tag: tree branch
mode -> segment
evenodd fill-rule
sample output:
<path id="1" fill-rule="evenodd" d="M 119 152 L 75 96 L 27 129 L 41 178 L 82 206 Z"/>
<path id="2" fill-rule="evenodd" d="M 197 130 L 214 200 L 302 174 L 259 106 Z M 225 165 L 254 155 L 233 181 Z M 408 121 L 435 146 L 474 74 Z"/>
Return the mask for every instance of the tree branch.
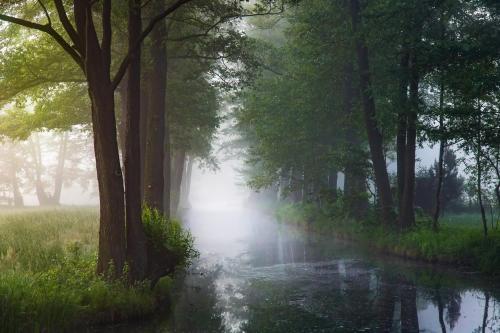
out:
<path id="1" fill-rule="evenodd" d="M 102 18 L 103 34 L 101 46 L 102 51 L 105 65 L 108 72 L 111 65 L 111 42 L 112 38 L 111 15 L 111 0 L 104 0 L 102 12 Z"/>
<path id="2" fill-rule="evenodd" d="M 270 15 L 278 15 L 284 13 L 284 6 L 282 5 L 279 11 L 273 12 L 271 8 L 266 12 L 259 13 L 243 14 L 228 15 L 220 18 L 220 19 L 211 25 L 207 27 L 207 28 L 204 32 L 196 34 L 188 35 L 176 38 L 169 38 L 168 41 L 180 42 L 191 39 L 196 38 L 206 37 L 211 31 L 221 24 L 229 22 L 233 19 L 250 17 Z"/>
<path id="3" fill-rule="evenodd" d="M 133 54 L 139 50 L 141 45 L 144 40 L 154 28 L 156 24 L 183 5 L 193 0 L 178 0 L 171 6 L 163 12 L 152 19 L 148 25 L 141 34 L 136 44 L 130 50 L 121 63 L 119 68 L 112 81 L 112 86 L 115 90 L 122 79 L 127 69 Z"/>
<path id="4" fill-rule="evenodd" d="M 52 22 L 48 11 L 46 7 L 43 3 L 42 0 L 37 0 L 37 1 L 42 8 L 48 21 L 48 25 L 52 26 Z"/>
<path id="5" fill-rule="evenodd" d="M 62 0 L 54 0 L 54 2 L 58 15 L 59 19 L 63 26 L 63 27 L 73 43 L 80 54 L 81 55 L 83 55 L 83 52 L 81 44 L 81 40 L 76 30 L 71 23 L 68 18 L 66 11 L 62 2 Z"/>
<path id="6" fill-rule="evenodd" d="M 0 20 L 23 26 L 32 29 L 44 32 L 48 34 L 69 54 L 79 66 L 83 70 L 84 68 L 83 61 L 79 54 L 69 45 L 61 35 L 54 30 L 50 24 L 46 24 L 44 25 L 18 18 L 3 14 L 0 14 Z"/>

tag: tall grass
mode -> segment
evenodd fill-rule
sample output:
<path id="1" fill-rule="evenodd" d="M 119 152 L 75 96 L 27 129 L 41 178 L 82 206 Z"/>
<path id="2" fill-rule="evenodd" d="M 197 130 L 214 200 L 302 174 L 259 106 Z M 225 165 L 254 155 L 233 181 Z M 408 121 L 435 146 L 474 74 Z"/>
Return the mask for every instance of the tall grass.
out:
<path id="1" fill-rule="evenodd" d="M 130 286 L 124 279 L 111 281 L 95 274 L 98 230 L 98 213 L 96 209 L 65 209 L 13 211 L 0 211 L 0 332 L 59 332 L 68 330 L 75 325 L 107 323 L 135 317 L 141 317 L 152 312 L 157 306 L 159 301 L 168 291 L 171 281 L 168 277 L 161 280 L 153 291 L 147 281 Z"/>

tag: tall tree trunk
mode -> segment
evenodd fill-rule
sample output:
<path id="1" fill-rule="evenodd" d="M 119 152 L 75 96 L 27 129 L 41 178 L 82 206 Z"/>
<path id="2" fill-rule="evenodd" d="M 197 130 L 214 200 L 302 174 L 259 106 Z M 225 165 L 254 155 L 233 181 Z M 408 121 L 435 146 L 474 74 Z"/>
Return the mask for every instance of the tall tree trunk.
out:
<path id="1" fill-rule="evenodd" d="M 302 196 L 301 191 L 300 172 L 298 168 L 296 167 L 292 167 L 291 171 L 290 182 L 289 186 L 291 191 L 290 197 L 291 197 L 292 202 L 297 203 L 300 201 Z"/>
<path id="2" fill-rule="evenodd" d="M 387 225 L 392 225 L 394 221 L 393 210 L 393 201 L 384 153 L 383 144 L 383 137 L 377 125 L 375 101 L 373 95 L 369 60 L 367 47 L 363 37 L 360 33 L 361 18 L 359 0 L 350 0 L 350 7 L 353 33 L 356 37 L 356 49 L 360 80 L 360 87 L 362 95 L 362 102 L 368 139 L 375 177 L 375 181 L 381 205 L 383 223 Z"/>
<path id="3" fill-rule="evenodd" d="M 364 162 L 360 161 L 360 157 L 364 156 L 362 141 L 354 123 L 354 105 L 355 91 L 353 86 L 354 74 L 353 64 L 349 62 L 344 68 L 343 97 L 343 109 L 345 117 L 350 120 L 346 132 L 346 148 L 351 150 L 348 156 L 344 174 L 344 192 L 350 214 L 357 220 L 363 219 L 366 215 L 368 207 L 368 198 L 366 194 L 366 176 Z"/>
<path id="4" fill-rule="evenodd" d="M 92 119 L 97 175 L 99 187 L 100 215 L 99 240 L 97 272 L 114 276 L 122 275 L 126 254 L 126 242 L 125 219 L 124 194 L 123 179 L 118 150 L 115 112 L 114 91 L 110 76 L 110 49 L 101 49 L 92 17 L 91 3 L 87 0 L 75 0 L 74 5 L 75 20 L 78 33 L 81 38 L 85 52 L 84 67 L 89 89 L 89 93 L 92 104 Z M 111 4 L 109 0 L 104 2 L 105 7 L 109 8 Z M 110 15 L 102 20 L 110 21 Z M 106 22 L 109 28 L 110 22 Z M 108 39 L 112 36 L 108 35 Z"/>
<path id="5" fill-rule="evenodd" d="M 337 200 L 338 196 L 337 184 L 338 182 L 338 170 L 335 168 L 330 168 L 328 176 L 328 187 L 331 192 L 331 199 L 333 203 Z"/>
<path id="6" fill-rule="evenodd" d="M 189 206 L 189 198 L 191 183 L 192 171 L 194 162 L 194 158 L 192 156 L 188 156 L 186 157 L 187 161 L 185 169 L 184 167 L 184 172 L 182 180 L 181 197 L 180 202 L 180 206 L 183 208 L 188 208 Z"/>
<path id="7" fill-rule="evenodd" d="M 110 273 L 117 276 L 122 273 L 125 260 L 126 243 L 125 228 L 125 215 L 123 178 L 121 170 L 116 138 L 113 92 L 110 85 L 103 82 L 91 91 L 94 145 L 99 192 L 100 214 L 99 241 L 97 273 L 105 274 Z M 103 90 L 98 89 L 102 86 Z M 113 267 L 114 271 L 109 270 Z"/>
<path id="8" fill-rule="evenodd" d="M 117 125 L 118 133 L 118 137 L 119 149 L 122 155 L 122 160 L 124 155 L 125 149 L 125 130 L 127 113 L 128 97 L 127 99 L 128 93 L 128 86 L 127 88 L 128 80 L 128 76 L 126 73 L 123 79 L 118 88 L 120 99 L 120 107 L 119 120 Z"/>
<path id="9" fill-rule="evenodd" d="M 435 207 L 433 215 L 433 230 L 437 231 L 439 226 L 438 223 L 440 213 L 441 203 L 441 193 L 444 175 L 444 152 L 446 144 L 446 140 L 442 137 L 440 140 L 439 154 L 438 161 L 438 167 L 437 184 L 435 198 Z M 440 92 L 440 105 L 439 130 L 441 135 L 443 135 L 444 127 L 444 118 L 442 113 L 444 104 L 444 87 L 441 83 Z"/>
<path id="10" fill-rule="evenodd" d="M 400 225 L 403 230 L 415 225 L 414 201 L 415 193 L 415 171 L 416 149 L 416 126 L 418 114 L 418 109 L 419 99 L 418 95 L 419 89 L 419 78 L 415 52 L 412 50 L 410 57 L 410 107 L 408 108 L 407 123 L 407 132 L 405 154 L 404 179 L 403 197 L 402 198 L 400 217 Z"/>
<path id="11" fill-rule="evenodd" d="M 177 214 L 180 200 L 182 179 L 184 167 L 185 166 L 186 154 L 185 150 L 179 150 L 174 153 L 173 163 L 171 185 L 172 183 L 171 194 L 171 213 L 173 216 Z"/>
<path id="12" fill-rule="evenodd" d="M 477 140 L 476 157 L 477 179 L 477 191 L 478 203 L 479 203 L 483 227 L 484 236 L 487 237 L 488 229 L 485 211 L 482 195 L 482 167 L 481 163 L 482 155 L 482 121 L 481 106 L 478 100 L 477 119 Z"/>
<path id="13" fill-rule="evenodd" d="M 125 180 L 126 216 L 127 246 L 127 259 L 130 269 L 130 277 L 134 280 L 141 280 L 145 277 L 147 266 L 147 244 L 141 217 L 142 213 L 141 204 L 141 191 L 140 187 L 141 181 L 140 126 L 140 91 L 141 59 L 139 50 L 133 54 L 128 70 L 127 99 L 127 112 L 125 130 L 125 154 L 124 158 Z M 140 36 L 142 30 L 141 26 L 141 4 L 140 0 L 129 0 L 129 17 L 128 22 L 129 48 L 133 48 Z"/>
<path id="14" fill-rule="evenodd" d="M 64 169 L 66 158 L 67 152 L 68 132 L 64 132 L 61 137 L 60 147 L 58 157 L 58 161 L 55 178 L 54 188 L 54 192 L 51 198 L 52 204 L 59 205 L 60 201 L 63 184 L 64 178 Z"/>
<path id="15" fill-rule="evenodd" d="M 19 187 L 19 183 L 17 177 L 17 171 L 18 169 L 17 160 L 11 144 L 9 144 L 9 152 L 10 160 L 9 171 L 9 175 L 11 182 L 13 199 L 13 203 L 15 207 L 24 207 L 24 200 L 21 192 Z"/>
<path id="16" fill-rule="evenodd" d="M 35 170 L 34 180 L 35 184 L 35 192 L 40 206 L 44 206 L 49 205 L 49 197 L 45 191 L 45 187 L 43 183 L 42 177 L 43 169 L 42 171 L 43 164 L 41 154 L 41 147 L 39 137 L 36 132 L 33 136 L 33 140 L 31 144 L 31 151 L 33 159 L 33 162 Z"/>
<path id="17" fill-rule="evenodd" d="M 399 104 L 398 116 L 397 133 L 397 180 L 399 213 L 401 213 L 402 209 L 405 174 L 405 159 L 407 132 L 407 117 L 408 97 L 408 83 L 409 51 L 405 49 L 401 58 L 400 67 L 401 71 Z"/>
<path id="18" fill-rule="evenodd" d="M 485 210 L 483 202 L 482 193 L 482 176 L 481 155 L 482 155 L 481 150 L 481 146 L 480 139 L 478 136 L 478 140 L 476 156 L 477 178 L 477 192 L 478 202 L 480 209 L 483 226 L 483 228 L 484 236 L 487 237 L 488 231 L 488 229 L 486 217 Z"/>
<path id="19" fill-rule="evenodd" d="M 149 87 L 150 91 L 149 100 L 149 108 L 147 116 L 147 125 L 144 182 L 144 201 L 149 206 L 163 212 L 166 216 L 170 216 L 170 178 L 163 175 L 170 175 L 170 146 L 166 119 L 168 119 L 166 106 L 167 64 L 167 48 L 166 50 L 167 29 L 164 21 L 158 24 L 151 34 L 151 47 L 150 51 L 152 62 L 152 71 L 150 74 Z M 164 10 L 164 1 L 155 1 L 153 7 L 153 12 L 160 12 Z"/>
<path id="20" fill-rule="evenodd" d="M 143 68 L 147 66 L 141 66 L 142 75 L 140 105 L 141 103 L 140 120 L 140 142 L 141 164 L 141 197 L 144 203 L 145 199 L 146 157 L 146 149 L 147 151 L 146 143 L 148 132 L 148 128 L 149 102 L 150 96 L 149 94 L 150 90 L 152 70 L 148 67 L 145 71 Z"/>

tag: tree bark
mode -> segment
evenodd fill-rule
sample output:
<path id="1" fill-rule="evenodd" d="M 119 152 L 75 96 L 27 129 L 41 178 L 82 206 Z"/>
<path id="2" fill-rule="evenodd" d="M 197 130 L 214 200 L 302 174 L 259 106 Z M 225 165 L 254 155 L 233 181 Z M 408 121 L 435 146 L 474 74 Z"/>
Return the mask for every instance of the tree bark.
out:
<path id="1" fill-rule="evenodd" d="M 402 210 L 405 175 L 405 156 L 406 148 L 407 126 L 407 113 L 406 109 L 408 106 L 407 99 L 408 101 L 408 78 L 409 56 L 409 52 L 405 49 L 401 58 L 400 67 L 401 71 L 399 105 L 398 115 L 397 134 L 397 178 L 399 214 Z"/>
<path id="2" fill-rule="evenodd" d="M 141 280 L 145 277 L 147 266 L 147 244 L 141 217 L 142 213 L 140 188 L 141 180 L 140 127 L 140 97 L 141 93 L 140 88 L 141 62 L 140 49 L 132 55 L 128 70 L 127 99 L 127 112 L 125 130 L 125 154 L 124 158 L 125 180 L 126 220 L 127 242 L 127 260 L 130 270 L 130 276 L 132 280 Z M 138 0 L 129 0 L 129 17 L 128 22 L 129 48 L 132 48 L 138 41 L 141 31 L 141 2 Z"/>
<path id="3" fill-rule="evenodd" d="M 366 195 L 366 182 L 365 163 L 359 158 L 364 155 L 362 141 L 353 122 L 354 114 L 354 105 L 355 91 L 353 86 L 354 70 L 352 63 L 349 62 L 344 68 L 343 97 L 343 109 L 345 117 L 350 120 L 346 132 L 346 149 L 352 150 L 348 155 L 344 173 L 344 192 L 348 207 L 347 208 L 349 212 L 356 220 L 360 220 L 366 217 L 366 213 L 368 208 L 368 198 Z"/>
<path id="4" fill-rule="evenodd" d="M 191 184 L 192 171 L 194 162 L 194 158 L 191 156 L 187 156 L 186 159 L 187 161 L 186 166 L 184 169 L 184 174 L 183 172 L 181 191 L 180 206 L 183 208 L 188 208 L 189 206 L 189 196 Z"/>
<path id="5" fill-rule="evenodd" d="M 158 24 L 151 34 L 151 47 L 152 71 L 150 74 L 149 87 L 150 91 L 149 100 L 149 108 L 146 121 L 147 125 L 144 180 L 144 200 L 147 205 L 162 212 L 167 216 L 170 216 L 170 181 L 169 177 L 164 177 L 165 174 L 170 174 L 170 145 L 168 137 L 168 125 L 165 120 L 168 119 L 166 104 L 167 74 L 167 51 L 166 47 L 167 31 L 165 21 L 158 23 Z M 165 5 L 163 1 L 156 1 L 153 9 L 156 13 L 163 11 Z"/>
<path id="6" fill-rule="evenodd" d="M 118 150 L 115 113 L 114 90 L 110 77 L 110 48 L 101 49 L 92 17 L 91 3 L 87 0 L 75 0 L 74 5 L 75 20 L 78 33 L 85 50 L 84 65 L 85 75 L 87 79 L 90 97 L 92 104 L 92 119 L 97 175 L 99 187 L 100 215 L 99 241 L 97 273 L 110 275 L 114 277 L 122 275 L 126 254 L 125 212 L 123 179 Z M 103 17 L 103 26 L 110 27 L 110 16 Z M 110 2 L 105 2 L 106 6 L 110 6 Z"/>
<path id="7" fill-rule="evenodd" d="M 446 144 L 445 138 L 441 138 L 440 142 L 438 162 L 437 189 L 436 187 L 435 202 L 436 202 L 434 211 L 433 216 L 433 230 L 437 231 L 439 226 L 438 223 L 440 213 L 441 203 L 441 193 L 444 175 L 444 151 Z M 444 119 L 442 114 L 443 110 L 444 100 L 444 89 L 443 84 L 441 84 L 440 93 L 440 108 L 439 129 L 442 136 L 442 132 L 444 129 Z"/>
<path id="8" fill-rule="evenodd" d="M 368 49 L 364 40 L 359 30 L 361 24 L 360 7 L 358 0 L 350 0 L 350 7 L 353 33 L 356 37 L 356 49 L 360 80 L 360 87 L 362 95 L 362 102 L 364 113 L 365 123 L 374 171 L 377 190 L 381 205 L 383 223 L 387 225 L 392 225 L 394 221 L 393 208 L 393 202 L 383 147 L 383 137 L 378 127 L 376 116 L 376 110 L 375 101 L 373 96 Z"/>
<path id="9" fill-rule="evenodd" d="M 332 203 L 336 201 L 338 197 L 337 185 L 338 181 L 338 170 L 335 168 L 331 168 L 329 172 L 328 179 L 328 187 L 331 192 L 331 197 Z"/>
<path id="10" fill-rule="evenodd" d="M 185 166 L 186 154 L 185 150 L 180 150 L 174 154 L 172 174 L 171 185 L 172 183 L 171 194 L 171 213 L 174 217 L 178 211 L 181 193 L 181 188 L 183 172 Z"/>
<path id="11" fill-rule="evenodd" d="M 64 132 L 61 137 L 60 147 L 58 157 L 58 163 L 56 171 L 54 187 L 54 192 L 51 198 L 52 204 L 59 205 L 60 201 L 63 184 L 64 178 L 64 170 L 67 152 L 68 132 Z"/>
<path id="12" fill-rule="evenodd" d="M 415 171 L 416 149 L 416 125 L 417 121 L 419 100 L 418 96 L 419 86 L 419 78 L 416 60 L 416 56 L 413 50 L 410 56 L 410 107 L 408 108 L 407 123 L 407 132 L 405 154 L 404 179 L 404 184 L 400 215 L 400 225 L 402 230 L 406 229 L 415 225 L 414 201 L 415 191 Z"/>
<path id="13" fill-rule="evenodd" d="M 9 149 L 10 161 L 9 170 L 11 182 L 13 199 L 13 203 L 15 207 L 23 207 L 24 205 L 24 200 L 21 192 L 19 187 L 19 183 L 17 177 L 17 172 L 18 168 L 17 161 L 12 145 L 9 145 Z"/>

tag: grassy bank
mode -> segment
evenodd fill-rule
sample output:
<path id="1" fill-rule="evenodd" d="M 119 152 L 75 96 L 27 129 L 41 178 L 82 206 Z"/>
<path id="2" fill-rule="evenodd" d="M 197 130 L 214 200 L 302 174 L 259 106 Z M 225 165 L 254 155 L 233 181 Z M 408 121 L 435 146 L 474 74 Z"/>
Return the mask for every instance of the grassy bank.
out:
<path id="1" fill-rule="evenodd" d="M 500 274 L 500 232 L 496 230 L 490 230 L 488 238 L 484 238 L 480 224 L 471 219 L 469 224 L 463 216 L 455 218 L 461 223 L 453 223 L 453 217 L 448 217 L 437 233 L 432 230 L 429 218 L 419 217 L 415 228 L 402 234 L 396 231 L 379 226 L 369 219 L 361 223 L 355 222 L 335 212 L 334 207 L 320 209 L 312 205 L 297 205 L 287 204 L 277 207 L 276 214 L 279 221 L 326 235 L 358 242 L 364 245 L 382 252 L 400 256 L 434 263 L 451 264 L 461 268 L 474 270 L 489 274 Z"/>
<path id="2" fill-rule="evenodd" d="M 141 317 L 151 314 L 168 295 L 171 281 L 168 277 L 162 279 L 152 291 L 147 282 L 130 286 L 124 281 L 119 280 L 110 282 L 101 276 L 96 276 L 96 255 L 98 231 L 98 213 L 96 209 L 65 209 L 10 211 L 0 211 L 0 326 L 2 332 L 60 332 L 82 324 L 100 324 Z M 187 235 L 177 234 L 172 237 L 174 242 Z"/>

